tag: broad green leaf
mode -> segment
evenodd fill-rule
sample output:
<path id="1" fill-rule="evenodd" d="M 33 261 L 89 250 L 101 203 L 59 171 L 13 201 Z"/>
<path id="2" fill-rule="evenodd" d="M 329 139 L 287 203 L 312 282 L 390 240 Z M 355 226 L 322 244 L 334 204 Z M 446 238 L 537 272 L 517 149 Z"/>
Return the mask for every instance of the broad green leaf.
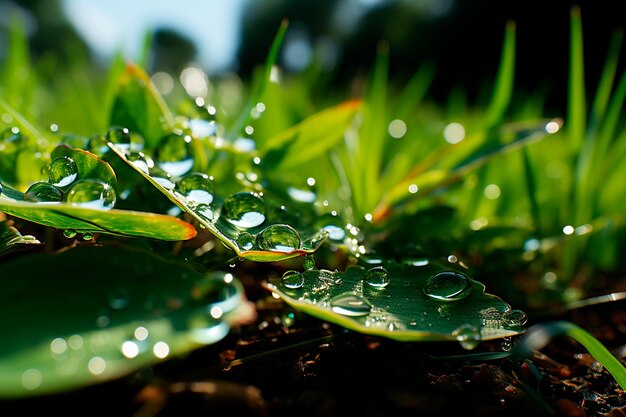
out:
<path id="1" fill-rule="evenodd" d="M 14 251 L 25 249 L 27 246 L 34 245 L 41 245 L 41 242 L 37 240 L 34 236 L 27 235 L 23 235 L 14 227 L 8 225 L 6 221 L 0 221 L 0 257 Z"/>
<path id="2" fill-rule="evenodd" d="M 193 238 L 196 234 L 195 228 L 190 224 L 174 217 L 160 214 L 115 209 L 105 210 L 74 206 L 63 203 L 39 203 L 17 200 L 7 197 L 4 192 L 0 197 L 0 211 L 32 222 L 55 228 L 71 230 L 80 233 L 102 233 L 119 236 L 149 238 L 170 241 L 187 240 Z"/>
<path id="3" fill-rule="evenodd" d="M 0 346 L 0 397 L 5 398 L 39 395 L 74 389 L 102 382 L 128 374 L 142 367 L 160 362 L 167 358 L 180 355 L 200 346 L 213 343 L 221 339 L 249 308 L 242 300 L 242 286 L 231 274 L 222 272 L 198 273 L 187 264 L 160 258 L 148 252 L 126 248 L 88 245 L 53 254 L 32 255 L 0 265 L 0 276 L 4 279 L 0 303 L 0 327 L 5 335 Z"/>
<path id="4" fill-rule="evenodd" d="M 139 134 L 145 139 L 147 147 L 154 148 L 166 131 L 163 126 L 170 127 L 174 124 L 173 117 L 168 107 L 147 74 L 140 68 L 133 64 L 128 64 L 118 83 L 118 93 L 114 101 L 111 112 L 110 124 L 127 128 L 131 131 Z"/>
<path id="5" fill-rule="evenodd" d="M 131 154 L 109 142 L 109 147 L 120 157 L 176 205 L 189 214 L 204 228 L 208 230 L 241 258 L 264 262 L 272 262 L 296 257 L 315 252 L 327 237 L 327 232 L 320 229 L 314 229 L 309 225 L 301 226 L 300 212 L 290 212 L 287 202 L 271 200 L 260 190 L 242 191 L 223 197 L 214 192 L 213 178 L 205 174 L 193 172 L 180 177 L 172 176 L 159 167 L 159 163 L 145 156 L 138 158 L 134 155 L 132 160 L 128 158 Z"/>
<path id="6" fill-rule="evenodd" d="M 302 122 L 274 136 L 266 141 L 260 152 L 264 165 L 277 170 L 288 170 L 299 166 L 303 163 L 309 161 L 322 155 L 332 148 L 343 138 L 345 131 L 351 123 L 356 112 L 361 106 L 361 101 L 352 100 L 313 115 Z"/>
<path id="7" fill-rule="evenodd" d="M 454 340 L 461 342 L 466 348 L 473 348 L 482 340 L 514 336 L 521 333 L 527 316 L 519 310 L 514 310 L 498 297 L 485 293 L 484 285 L 467 277 L 464 273 L 419 258 L 410 264 L 389 263 L 368 268 L 357 266 L 348 267 L 345 272 L 334 272 L 323 270 L 311 270 L 298 273 L 292 271 L 282 278 L 268 283 L 267 287 L 296 309 L 355 331 L 405 341 Z"/>

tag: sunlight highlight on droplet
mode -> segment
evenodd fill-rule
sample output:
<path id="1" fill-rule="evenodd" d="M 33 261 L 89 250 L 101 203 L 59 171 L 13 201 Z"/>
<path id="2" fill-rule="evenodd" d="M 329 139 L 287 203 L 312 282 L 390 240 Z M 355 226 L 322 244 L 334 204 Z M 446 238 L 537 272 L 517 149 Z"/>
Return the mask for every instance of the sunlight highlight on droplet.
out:
<path id="1" fill-rule="evenodd" d="M 307 179 L 307 183 L 309 186 L 313 186 L 317 183 L 316 182 L 315 178 L 311 177 L 310 177 L 308 178 Z"/>
<path id="2" fill-rule="evenodd" d="M 53 354 L 60 355 L 66 352 L 68 347 L 67 343 L 64 339 L 60 338 L 56 338 L 51 342 L 50 347 L 51 351 Z"/>
<path id="3" fill-rule="evenodd" d="M 216 306 L 215 306 L 210 309 L 210 314 L 214 319 L 218 319 L 222 317 L 223 313 L 222 309 L 220 307 Z"/>
<path id="4" fill-rule="evenodd" d="M 418 192 L 418 186 L 415 184 L 411 184 L 410 186 L 409 184 L 408 191 L 412 194 L 414 194 Z"/>
<path id="5" fill-rule="evenodd" d="M 139 349 L 138 345 L 134 342 L 130 341 L 125 341 L 122 345 L 122 354 L 127 358 L 131 359 L 136 357 L 139 353 Z"/>
<path id="6" fill-rule="evenodd" d="M 501 191 L 499 187 L 495 184 L 490 184 L 485 187 L 484 194 L 488 199 L 494 200 L 500 197 Z"/>
<path id="7" fill-rule="evenodd" d="M 546 132 L 550 134 L 553 134 L 559 131 L 560 127 L 559 123 L 555 122 L 557 121 L 552 121 L 548 123 L 547 123 L 545 127 Z"/>
<path id="8" fill-rule="evenodd" d="M 94 375 L 101 375 L 106 369 L 106 363 L 104 359 L 100 357 L 96 356 L 90 359 L 88 363 L 88 370 Z"/>
<path id="9" fill-rule="evenodd" d="M 136 328 L 134 332 L 134 336 L 138 341 L 142 341 L 146 339 L 149 335 L 149 333 L 148 329 L 142 326 Z"/>
<path id="10" fill-rule="evenodd" d="M 449 124 L 445 127 L 443 132 L 444 138 L 448 143 L 455 144 L 461 142 L 465 137 L 465 130 L 463 126 L 458 123 L 454 122 Z"/>
<path id="11" fill-rule="evenodd" d="M 571 235 L 573 234 L 575 230 L 573 226 L 569 225 L 565 225 L 562 230 L 565 235 Z"/>

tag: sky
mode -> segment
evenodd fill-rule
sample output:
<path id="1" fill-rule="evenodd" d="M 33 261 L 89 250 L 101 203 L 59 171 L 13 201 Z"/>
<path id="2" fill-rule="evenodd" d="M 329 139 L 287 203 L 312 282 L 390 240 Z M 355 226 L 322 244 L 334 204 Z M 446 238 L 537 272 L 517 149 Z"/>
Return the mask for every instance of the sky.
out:
<path id="1" fill-rule="evenodd" d="M 109 58 L 120 49 L 129 58 L 137 58 L 145 33 L 159 27 L 164 27 L 174 29 L 194 42 L 198 48 L 198 61 L 208 72 L 220 72 L 228 68 L 234 58 L 240 35 L 239 25 L 247 0 L 178 0 L 174 1 L 158 0 L 113 0 L 101 1 L 63 0 L 63 5 L 68 17 L 83 37 L 102 58 Z"/>

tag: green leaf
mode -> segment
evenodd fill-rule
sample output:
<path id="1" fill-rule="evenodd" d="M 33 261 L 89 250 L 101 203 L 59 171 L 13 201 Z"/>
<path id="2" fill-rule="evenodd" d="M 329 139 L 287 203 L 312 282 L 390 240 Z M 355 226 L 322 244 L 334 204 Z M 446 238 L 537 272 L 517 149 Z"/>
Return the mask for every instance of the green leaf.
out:
<path id="1" fill-rule="evenodd" d="M 140 68 L 133 64 L 128 64 L 118 83 L 118 92 L 112 106 L 110 124 L 124 127 L 143 136 L 149 148 L 154 148 L 163 135 L 174 125 L 173 117 L 168 107 L 147 74 Z"/>
<path id="2" fill-rule="evenodd" d="M 525 316 L 520 310 L 512 310 L 509 305 L 497 297 L 484 292 L 484 285 L 456 272 L 453 278 L 464 277 L 462 282 L 466 285 L 454 298 L 444 301 L 425 295 L 430 287 L 432 294 L 443 295 L 447 287 L 439 285 L 437 278 L 445 280 L 450 268 L 423 260 L 416 260 L 413 265 L 389 263 L 369 269 L 359 266 L 351 266 L 344 272 L 334 272 L 323 270 L 310 270 L 265 284 L 272 291 L 298 310 L 356 331 L 403 341 L 456 340 L 468 348 L 474 348 L 479 341 L 522 334 Z M 384 287 L 380 274 L 388 273 L 389 283 Z"/>
<path id="3" fill-rule="evenodd" d="M 514 21 L 508 21 L 506 27 L 505 36 L 501 59 L 493 94 L 491 102 L 487 110 L 486 121 L 487 119 L 487 128 L 493 128 L 500 124 L 510 103 L 513 92 L 514 81 L 516 38 L 516 26 Z"/>
<path id="4" fill-rule="evenodd" d="M 87 208 L 60 203 L 38 203 L 14 200 L 3 193 L 0 197 L 0 211 L 36 223 L 55 228 L 73 230 L 79 233 L 102 233 L 119 236 L 149 238 L 170 241 L 187 240 L 193 238 L 196 234 L 195 228 L 190 224 L 174 217 L 160 214 L 115 209 L 105 210 Z"/>
<path id="5" fill-rule="evenodd" d="M 173 177 L 156 167 L 152 172 L 154 176 L 150 175 L 150 169 L 144 160 L 130 161 L 126 152 L 110 142 L 109 147 L 121 158 L 171 201 L 194 218 L 202 227 L 208 230 L 241 258 L 264 262 L 273 262 L 296 257 L 315 252 L 327 237 L 327 231 L 299 226 L 299 212 L 292 213 L 284 207 L 287 202 L 275 202 L 262 195 L 264 191 L 241 191 L 224 198 L 213 191 L 212 179 L 202 173 L 191 173 L 181 178 Z M 150 165 L 154 167 L 158 162 L 150 159 Z M 201 195 L 198 201 L 193 194 Z M 238 215 L 228 215 L 234 212 Z M 199 192 L 191 194 L 195 190 Z"/>
<path id="6" fill-rule="evenodd" d="M 335 146 L 342 138 L 353 119 L 355 113 L 361 106 L 361 100 L 352 100 L 315 114 L 300 123 L 281 132 L 266 141 L 260 152 L 264 165 L 273 170 L 288 170 L 299 166 L 303 163 L 319 157 Z"/>
<path id="7" fill-rule="evenodd" d="M 229 273 L 217 272 L 203 274 L 195 271 L 187 264 L 163 259 L 147 252 L 121 247 L 90 246 L 76 247 L 61 253 L 33 255 L 0 265 L 3 287 L 0 303 L 0 327 L 5 335 L 0 346 L 0 397 L 6 398 L 45 394 L 74 389 L 119 377 L 172 356 L 178 356 L 200 346 L 216 342 L 225 336 L 246 309 L 242 302 L 242 286 Z"/>
<path id="8" fill-rule="evenodd" d="M 0 257 L 12 252 L 24 249 L 28 246 L 35 245 L 41 245 L 41 242 L 39 241 L 33 236 L 28 235 L 24 236 L 13 226 L 9 226 L 6 221 L 0 221 Z"/>

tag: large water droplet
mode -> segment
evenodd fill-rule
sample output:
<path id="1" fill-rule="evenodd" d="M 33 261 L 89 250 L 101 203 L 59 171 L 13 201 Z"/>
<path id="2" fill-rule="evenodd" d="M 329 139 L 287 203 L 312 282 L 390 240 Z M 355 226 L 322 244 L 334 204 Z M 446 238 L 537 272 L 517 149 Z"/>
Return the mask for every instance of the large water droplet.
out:
<path id="1" fill-rule="evenodd" d="M 390 278 L 389 274 L 385 268 L 381 266 L 377 266 L 370 269 L 366 272 L 364 280 L 370 287 L 377 288 L 385 288 L 390 282 Z"/>
<path id="2" fill-rule="evenodd" d="M 296 271 L 291 270 L 284 273 L 282 277 L 281 282 L 286 288 L 293 289 L 298 289 L 303 287 L 305 280 L 303 275 Z"/>
<path id="3" fill-rule="evenodd" d="M 370 313 L 372 306 L 370 302 L 363 296 L 353 293 L 343 293 L 333 298 L 330 302 L 331 308 L 334 312 L 342 315 L 355 317 L 360 316 L 364 316 Z"/>
<path id="4" fill-rule="evenodd" d="M 254 236 L 249 233 L 245 232 L 243 232 L 238 235 L 236 242 L 239 248 L 240 248 L 247 251 L 252 249 L 254 246 L 255 240 Z"/>
<path id="5" fill-rule="evenodd" d="M 454 330 L 452 334 L 465 350 L 471 350 L 477 347 L 479 343 L 481 338 L 480 331 L 477 326 L 469 324 L 465 324 Z"/>
<path id="6" fill-rule="evenodd" d="M 116 194 L 112 187 L 108 184 L 102 181 L 95 179 L 84 179 L 74 183 L 65 196 L 65 201 L 72 205 L 78 205 L 82 207 L 100 209 L 109 209 L 113 207 L 116 201 Z"/>
<path id="7" fill-rule="evenodd" d="M 192 168 L 194 164 L 191 146 L 191 137 L 187 135 L 173 133 L 162 138 L 158 146 L 156 159 L 159 167 L 173 176 L 181 176 L 189 172 Z"/>
<path id="8" fill-rule="evenodd" d="M 55 186 L 49 183 L 43 182 L 36 182 L 29 187 L 26 191 L 24 195 L 24 199 L 28 201 L 35 202 L 60 202 L 63 198 L 63 193 Z"/>
<path id="9" fill-rule="evenodd" d="M 525 312 L 521 310 L 516 309 L 512 309 L 504 313 L 501 318 L 503 323 L 506 327 L 513 327 L 522 326 L 527 323 L 528 318 Z"/>
<path id="10" fill-rule="evenodd" d="M 224 202 L 222 210 L 222 215 L 231 223 L 240 228 L 250 228 L 261 225 L 265 220 L 265 204 L 262 198 L 253 193 L 245 192 L 230 195 Z"/>
<path id="11" fill-rule="evenodd" d="M 54 159 L 51 163 L 48 168 L 49 182 L 58 187 L 63 187 L 72 183 L 78 177 L 78 168 L 74 160 L 66 156 L 62 156 Z"/>
<path id="12" fill-rule="evenodd" d="M 148 175 L 154 167 L 154 161 L 150 157 L 139 151 L 131 151 L 126 154 L 126 159 L 135 167 L 144 173 Z"/>
<path id="13" fill-rule="evenodd" d="M 213 200 L 213 184 L 210 177 L 208 175 L 201 173 L 194 172 L 186 175 L 176 183 L 175 190 L 186 198 L 188 204 L 194 205 L 205 204 L 210 204 Z"/>
<path id="14" fill-rule="evenodd" d="M 121 127 L 113 127 L 106 133 L 106 140 L 112 143 L 119 149 L 124 152 L 133 151 L 141 151 L 144 146 L 144 139 L 139 135 L 135 133 L 131 133 L 127 128 Z"/>
<path id="15" fill-rule="evenodd" d="M 465 275 L 458 272 L 448 271 L 444 271 L 429 277 L 423 289 L 424 293 L 429 297 L 441 301 L 456 301 L 464 298 L 471 292 L 472 286 L 472 281 Z"/>
<path id="16" fill-rule="evenodd" d="M 280 252 L 290 252 L 299 249 L 301 245 L 301 239 L 299 233 L 291 226 L 283 224 L 276 224 L 267 227 L 258 234 L 256 239 L 257 247 L 261 250 Z"/>

